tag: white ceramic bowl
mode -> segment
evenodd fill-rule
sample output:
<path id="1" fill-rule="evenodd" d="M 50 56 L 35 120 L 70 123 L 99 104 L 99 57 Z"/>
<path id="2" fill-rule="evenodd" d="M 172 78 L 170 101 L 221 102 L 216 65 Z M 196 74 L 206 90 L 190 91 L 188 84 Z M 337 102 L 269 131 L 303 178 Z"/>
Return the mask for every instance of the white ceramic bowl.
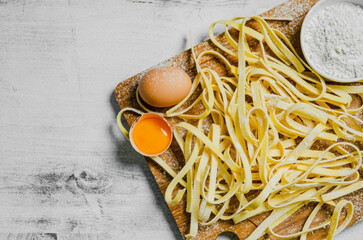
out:
<path id="1" fill-rule="evenodd" d="M 305 51 L 307 42 L 305 42 L 306 32 L 308 27 L 311 20 L 316 16 L 324 9 L 328 6 L 338 3 L 345 2 L 351 3 L 359 5 L 363 7 L 363 0 L 321 0 L 313 6 L 306 16 L 302 25 L 300 39 L 302 51 L 306 60 L 313 69 L 322 76 L 330 80 L 338 82 L 354 82 L 358 81 L 363 80 L 363 76 L 360 76 L 356 78 L 349 79 L 345 79 L 339 78 L 332 76 L 325 72 L 323 72 L 315 67 L 309 56 L 308 56 Z"/>

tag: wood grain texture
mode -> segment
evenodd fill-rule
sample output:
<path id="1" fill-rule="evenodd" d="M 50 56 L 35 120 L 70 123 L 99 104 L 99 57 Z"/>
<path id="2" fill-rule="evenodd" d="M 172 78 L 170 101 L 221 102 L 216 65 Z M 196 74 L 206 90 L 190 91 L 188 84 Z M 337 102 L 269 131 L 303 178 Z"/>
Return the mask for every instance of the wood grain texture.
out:
<path id="1" fill-rule="evenodd" d="M 115 121 L 119 107 L 114 98 L 114 88 L 122 80 L 189 48 L 188 35 L 191 29 L 195 45 L 207 39 L 207 29 L 210 23 L 218 19 L 227 19 L 237 16 L 256 15 L 285 1 L 283 0 L 194 0 L 156 0 L 145 3 L 123 0 L 0 0 L 0 240 L 7 239 L 56 238 L 62 240 L 182 239 L 178 229 L 150 170 L 142 156 L 138 155 L 118 130 Z M 358 240 L 363 232 L 360 224 L 337 236 L 343 239 Z M 97 189 L 85 188 L 88 182 Z"/>
<path id="2" fill-rule="evenodd" d="M 238 15 L 256 14 L 261 9 L 271 8 L 284 0 L 244 1 L 228 3 L 223 0 L 209 4 L 206 0 L 189 6 L 185 0 L 178 4 L 166 4 L 159 2 L 146 4 L 115 0 L 0 0 L 0 239 L 26 239 L 56 234 L 58 240 L 161 239 L 182 239 L 178 230 L 149 169 L 143 158 L 135 152 L 117 129 L 115 118 L 119 108 L 114 98 L 114 88 L 122 80 L 187 48 L 188 29 L 193 29 L 196 43 L 206 38 L 203 31 L 214 19 L 227 18 Z M 90 191 L 83 188 L 86 177 L 82 170 L 101 177 L 97 180 L 87 178 L 92 182 L 108 178 L 111 185 L 102 191 Z"/>
<path id="3" fill-rule="evenodd" d="M 273 22 L 272 26 L 282 31 L 292 42 L 299 52 L 299 33 L 304 17 L 309 10 L 318 0 L 291 0 L 261 15 L 271 17 L 289 17 L 294 20 L 290 22 Z M 244 221 L 236 225 L 231 221 L 219 221 L 211 226 L 206 227 L 200 226 L 197 236 L 187 239 L 216 239 L 219 234 L 226 231 L 235 233 L 241 239 L 245 239 L 270 213 L 265 213 Z M 146 70 L 120 83 L 117 87 L 115 93 L 116 98 L 121 108 L 130 107 L 141 109 L 136 100 L 135 94 L 138 83 L 147 70 Z M 293 233 L 301 230 L 304 223 L 314 206 L 308 205 L 292 215 L 291 217 L 274 229 L 278 233 L 284 235 Z M 187 50 L 157 65 L 158 66 L 170 65 L 179 67 L 185 71 L 193 78 L 196 74 L 195 64 L 191 56 L 191 51 Z M 185 212 L 186 202 L 186 196 L 178 204 L 168 204 L 169 208 L 173 215 L 183 237 L 188 233 L 190 215 Z M 183 157 L 178 151 L 177 144 L 174 143 L 168 151 L 161 155 L 164 161 L 176 171 L 180 170 L 184 162 Z M 150 159 L 146 158 L 149 166 L 157 182 L 163 195 L 168 185 L 171 180 L 161 168 Z M 351 225 L 361 220 L 363 207 L 363 199 L 362 195 L 363 191 L 358 191 L 344 198 L 352 200 L 355 206 L 355 212 Z M 212 57 L 206 57 L 201 59 L 201 65 L 212 69 L 219 73 L 224 73 L 224 66 Z M 197 56 L 202 51 L 213 49 L 219 52 L 209 40 L 194 47 Z M 328 215 L 331 214 L 331 209 L 325 209 L 320 211 L 314 224 L 318 225 L 326 220 Z M 327 235 L 327 228 L 315 232 L 307 237 L 310 239 L 325 239 Z M 126 113 L 125 118 L 130 126 L 136 120 L 138 116 L 132 113 Z M 228 43 L 222 34 L 216 38 L 224 45 L 228 48 Z M 177 118 L 172 118 L 168 120 L 172 126 L 178 122 Z M 265 237 L 274 239 L 276 238 L 268 233 Z M 232 29 L 231 34 L 236 34 L 236 30 Z M 159 111 L 163 111 L 163 109 L 155 109 Z M 341 216 L 342 221 L 345 216 Z"/>

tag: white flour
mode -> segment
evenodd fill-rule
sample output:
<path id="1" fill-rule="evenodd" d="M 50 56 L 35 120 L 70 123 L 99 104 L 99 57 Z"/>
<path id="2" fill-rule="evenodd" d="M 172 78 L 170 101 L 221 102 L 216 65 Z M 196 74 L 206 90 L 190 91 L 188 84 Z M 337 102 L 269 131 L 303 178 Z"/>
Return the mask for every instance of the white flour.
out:
<path id="1" fill-rule="evenodd" d="M 312 63 L 319 71 L 335 77 L 345 79 L 363 77 L 363 8 L 357 5 L 350 3 L 337 3 L 327 7 L 311 20 L 306 29 L 305 47 L 304 51 Z"/>

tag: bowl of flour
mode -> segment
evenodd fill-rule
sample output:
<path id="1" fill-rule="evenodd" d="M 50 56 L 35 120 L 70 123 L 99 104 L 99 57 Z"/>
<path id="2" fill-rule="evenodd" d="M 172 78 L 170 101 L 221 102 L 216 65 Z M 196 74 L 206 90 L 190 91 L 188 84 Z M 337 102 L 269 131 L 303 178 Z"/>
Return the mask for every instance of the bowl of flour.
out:
<path id="1" fill-rule="evenodd" d="M 301 31 L 301 46 L 305 59 L 314 70 L 325 78 L 338 82 L 354 82 L 363 80 L 363 0 L 321 0 L 309 11 L 304 20 Z"/>

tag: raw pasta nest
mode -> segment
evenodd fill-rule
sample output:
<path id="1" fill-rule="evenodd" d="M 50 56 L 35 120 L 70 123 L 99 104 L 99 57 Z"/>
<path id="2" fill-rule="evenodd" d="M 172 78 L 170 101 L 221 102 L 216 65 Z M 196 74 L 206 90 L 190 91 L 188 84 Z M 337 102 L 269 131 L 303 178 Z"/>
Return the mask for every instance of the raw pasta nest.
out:
<path id="1" fill-rule="evenodd" d="M 159 156 L 151 158 L 157 163 L 173 178 L 165 191 L 165 199 L 169 204 L 179 202 L 186 192 L 187 196 L 187 210 L 191 215 L 189 236 L 195 236 L 198 231 L 198 224 L 211 225 L 220 220 L 232 220 L 237 223 L 256 215 L 270 211 L 270 215 L 251 233 L 247 239 L 257 239 L 268 231 L 277 238 L 287 239 L 300 236 L 300 239 L 306 239 L 308 232 L 329 226 L 328 240 L 348 226 L 355 210 L 352 202 L 339 198 L 363 187 L 363 182 L 358 171 L 361 167 L 362 153 L 353 142 L 363 140 L 362 120 L 355 115 L 362 110 L 363 106 L 353 109 L 349 108 L 353 100 L 351 94 L 363 95 L 363 86 L 354 86 L 328 84 L 301 59 L 288 39 L 278 30 L 271 28 L 263 17 L 252 17 L 218 21 L 212 24 L 209 31 L 210 39 L 220 51 L 205 51 L 196 56 L 192 47 L 193 56 L 198 71 L 189 94 L 184 100 L 164 113 L 158 113 L 166 117 L 178 117 L 183 120 L 174 128 L 174 136 L 184 154 L 185 164 L 179 172 L 175 172 Z M 317 203 L 300 232 L 283 236 L 274 232 L 273 228 L 302 207 L 312 202 Z M 199 62 L 202 56 L 211 55 L 224 63 L 231 76 L 221 76 L 211 68 L 201 68 Z M 335 208 L 330 218 L 319 226 L 311 227 L 312 222 L 325 203 Z M 224 35 L 229 44 L 229 48 L 221 44 L 214 35 L 213 30 L 216 24 L 224 24 L 226 28 Z M 124 135 L 128 138 L 128 133 L 121 123 L 121 115 L 126 111 L 133 111 L 139 114 L 144 112 L 131 108 L 125 108 L 118 115 L 117 122 Z M 187 107 L 181 108 L 194 93 L 199 85 L 202 89 L 198 98 Z M 204 108 L 200 115 L 187 114 L 196 104 L 202 104 Z M 259 51 L 253 51 L 248 38 L 252 38 L 259 45 Z M 232 37 L 229 31 L 230 27 L 238 30 L 238 40 Z M 221 52 L 238 60 L 238 65 L 233 65 Z M 206 119 L 212 122 L 208 132 L 202 129 Z M 338 225 L 338 220 L 344 208 L 347 212 L 342 223 Z M 146 112 L 151 112 L 140 100 L 137 93 L 137 101 Z M 187 119 L 197 120 L 197 124 L 188 124 Z M 237 206 L 231 207 L 232 199 L 238 202 Z M 252 200 L 249 193 L 258 191 Z M 178 184 L 183 188 L 175 193 Z M 257 26 L 252 29 L 250 22 Z"/>

